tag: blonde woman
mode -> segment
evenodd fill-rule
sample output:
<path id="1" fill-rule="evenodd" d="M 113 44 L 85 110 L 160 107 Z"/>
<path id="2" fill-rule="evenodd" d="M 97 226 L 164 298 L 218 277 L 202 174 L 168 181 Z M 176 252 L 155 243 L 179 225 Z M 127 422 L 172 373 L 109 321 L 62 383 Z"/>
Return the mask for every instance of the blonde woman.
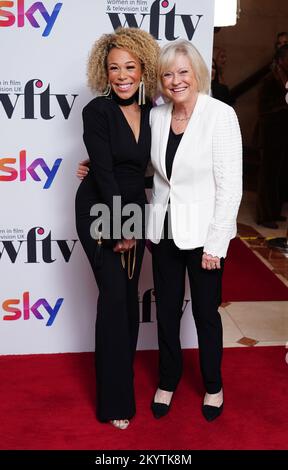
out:
<path id="1" fill-rule="evenodd" d="M 221 286 L 224 261 L 230 241 L 236 234 L 236 219 L 242 192 L 242 169 L 241 162 L 242 152 L 241 137 L 237 118 L 233 108 L 209 96 L 210 76 L 204 61 L 197 49 L 189 41 L 181 40 L 166 45 L 161 51 L 158 66 L 160 88 L 169 103 L 152 109 L 150 114 L 152 135 L 151 156 L 152 164 L 155 170 L 147 238 L 152 241 L 153 272 L 157 312 L 160 361 L 158 386 L 152 404 L 152 410 L 155 417 L 160 418 L 168 413 L 173 394 L 177 388 L 182 372 L 182 359 L 179 333 L 185 289 L 185 275 L 187 270 L 191 289 L 192 309 L 197 331 L 201 370 L 206 393 L 203 402 L 202 413 L 209 422 L 220 416 L 223 408 L 223 397 L 221 367 L 222 351 L 222 326 L 218 308 L 221 302 Z"/>

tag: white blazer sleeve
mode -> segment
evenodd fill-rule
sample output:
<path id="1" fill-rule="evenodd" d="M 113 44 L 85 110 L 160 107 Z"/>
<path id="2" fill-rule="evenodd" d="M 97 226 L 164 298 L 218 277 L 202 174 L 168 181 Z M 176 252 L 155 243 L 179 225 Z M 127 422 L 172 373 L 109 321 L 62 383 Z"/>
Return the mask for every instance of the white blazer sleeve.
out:
<path id="1" fill-rule="evenodd" d="M 219 111 L 213 135 L 212 155 L 213 161 L 213 171 L 216 187 L 216 194 L 214 214 L 208 229 L 207 239 L 204 245 L 204 252 L 213 256 L 225 257 L 229 244 L 231 238 L 235 237 L 237 231 L 236 220 L 239 207 L 242 195 L 242 142 L 240 130 L 237 117 L 233 108 L 229 106 L 224 106 Z"/>

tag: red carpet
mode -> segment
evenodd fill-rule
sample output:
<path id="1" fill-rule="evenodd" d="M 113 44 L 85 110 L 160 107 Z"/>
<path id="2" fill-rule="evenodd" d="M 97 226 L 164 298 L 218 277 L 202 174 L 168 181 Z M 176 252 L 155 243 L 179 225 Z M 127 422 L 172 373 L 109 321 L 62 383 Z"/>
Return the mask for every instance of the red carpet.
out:
<path id="1" fill-rule="evenodd" d="M 223 302 L 236 301 L 281 301 L 288 300 L 288 289 L 265 265 L 239 238 L 232 240 L 229 249 L 224 271 L 222 300 Z"/>
<path id="2" fill-rule="evenodd" d="M 174 399 L 169 415 L 161 420 L 154 420 L 149 409 L 156 382 L 157 352 L 137 352 L 135 381 L 136 382 L 137 414 L 127 431 L 115 430 L 111 425 L 98 423 L 94 414 L 94 380 L 93 357 L 92 353 L 21 356 L 1 356 L 0 361 L 0 379 L 1 401 L 0 413 L 1 431 L 0 449 L 9 449 L 114 449 L 179 450 L 190 449 L 288 449 L 287 429 L 288 417 L 287 397 L 288 381 L 288 366 L 284 360 L 286 352 L 284 347 L 258 347 L 225 349 L 223 364 L 223 373 L 225 385 L 225 405 L 223 415 L 213 423 L 207 423 L 202 416 L 200 409 L 203 391 L 199 374 L 197 350 L 184 350 L 184 375 Z"/>

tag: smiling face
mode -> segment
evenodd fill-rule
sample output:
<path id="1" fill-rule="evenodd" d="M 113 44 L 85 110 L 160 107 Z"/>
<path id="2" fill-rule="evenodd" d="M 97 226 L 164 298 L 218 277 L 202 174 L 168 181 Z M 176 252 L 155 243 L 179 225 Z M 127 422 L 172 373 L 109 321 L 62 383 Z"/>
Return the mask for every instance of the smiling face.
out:
<path id="1" fill-rule="evenodd" d="M 114 47 L 109 53 L 107 59 L 107 70 L 108 80 L 114 92 L 122 99 L 128 99 L 135 94 L 139 87 L 142 73 L 140 61 L 136 57 L 126 50 Z"/>
<path id="2" fill-rule="evenodd" d="M 161 80 L 163 92 L 174 104 L 184 104 L 194 102 L 198 92 L 198 87 L 195 75 L 189 58 L 184 53 L 177 53 L 172 63 L 165 69 L 161 75 Z"/>

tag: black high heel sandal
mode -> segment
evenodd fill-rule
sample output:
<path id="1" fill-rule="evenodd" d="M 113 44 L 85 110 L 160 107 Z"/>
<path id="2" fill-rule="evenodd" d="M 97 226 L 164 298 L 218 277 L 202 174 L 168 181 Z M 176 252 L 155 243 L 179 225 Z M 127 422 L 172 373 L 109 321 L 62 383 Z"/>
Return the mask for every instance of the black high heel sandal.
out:
<path id="1" fill-rule="evenodd" d="M 116 420 L 111 420 L 110 423 L 116 428 L 123 430 L 127 429 L 130 423 L 128 419 L 123 419 L 119 420 L 114 419 Z"/>

